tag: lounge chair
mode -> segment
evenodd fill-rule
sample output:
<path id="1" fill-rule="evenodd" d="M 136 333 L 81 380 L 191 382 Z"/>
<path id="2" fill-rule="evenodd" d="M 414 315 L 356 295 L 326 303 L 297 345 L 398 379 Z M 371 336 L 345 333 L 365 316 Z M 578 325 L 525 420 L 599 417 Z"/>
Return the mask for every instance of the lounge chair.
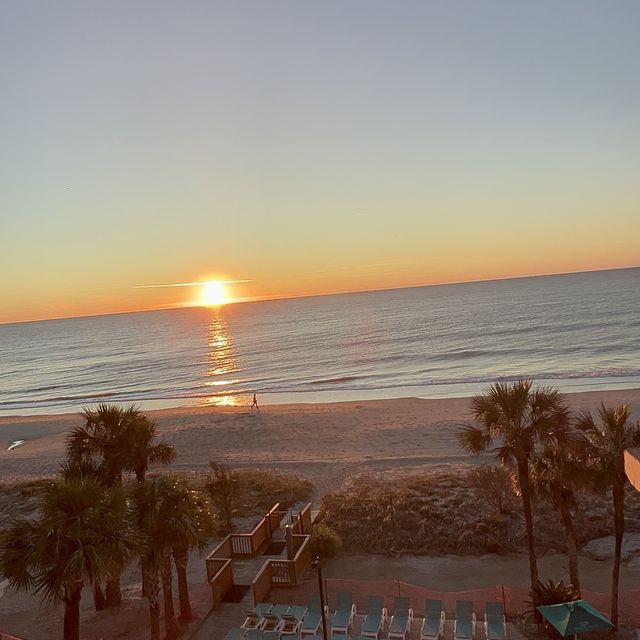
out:
<path id="1" fill-rule="evenodd" d="M 281 639 L 281 635 L 280 631 L 274 630 L 270 630 L 268 631 L 263 631 L 263 634 L 261 640 L 279 640 Z"/>
<path id="2" fill-rule="evenodd" d="M 321 637 L 322 611 L 319 596 L 314 594 L 311 598 L 307 612 L 304 616 L 300 628 L 300 637 L 304 640 L 311 640 Z M 325 606 L 325 616 L 328 613 Z"/>
<path id="3" fill-rule="evenodd" d="M 506 640 L 506 622 L 503 605 L 499 602 L 485 602 L 485 631 L 487 640 Z"/>
<path id="4" fill-rule="evenodd" d="M 367 605 L 367 612 L 362 624 L 360 635 L 361 638 L 377 638 L 382 630 L 385 621 L 387 616 L 387 611 L 384 607 L 384 601 L 382 597 L 378 596 L 370 596 Z"/>
<path id="5" fill-rule="evenodd" d="M 291 606 L 288 612 L 281 615 L 283 622 L 281 629 L 283 634 L 297 634 L 299 631 L 302 624 L 302 621 L 307 611 L 307 607 L 303 606 Z"/>
<path id="6" fill-rule="evenodd" d="M 279 604 L 272 607 L 269 612 L 265 613 L 263 616 L 264 621 L 262 627 L 266 631 L 280 631 L 284 623 L 282 616 L 288 613 L 290 609 L 290 605 Z"/>
<path id="7" fill-rule="evenodd" d="M 299 640 L 299 636 L 298 633 L 282 633 L 280 637 L 280 640 Z"/>
<path id="8" fill-rule="evenodd" d="M 405 640 L 410 628 L 411 622 L 413 618 L 413 611 L 410 607 L 410 602 L 409 598 L 403 597 L 396 597 L 394 601 L 394 612 L 391 618 L 388 634 L 389 640 L 398 639 Z"/>
<path id="9" fill-rule="evenodd" d="M 427 599 L 425 603 L 425 615 L 422 626 L 420 636 L 421 640 L 438 640 L 443 637 L 445 618 L 445 613 L 442 609 L 442 600 Z"/>
<path id="10" fill-rule="evenodd" d="M 245 640 L 263 640 L 264 635 L 264 631 L 261 629 L 248 629 L 245 634 Z"/>
<path id="11" fill-rule="evenodd" d="M 469 601 L 456 601 L 456 617 L 454 625 L 454 640 L 473 640 L 475 636 L 476 616 L 473 610 L 473 603 Z"/>
<path id="12" fill-rule="evenodd" d="M 261 629 L 263 626 L 265 621 L 264 616 L 270 612 L 273 606 L 271 603 L 259 603 L 253 610 L 249 610 L 245 612 L 246 617 L 241 626 L 242 629 Z"/>
<path id="13" fill-rule="evenodd" d="M 224 640 L 243 640 L 245 634 L 245 630 L 241 628 L 231 628 L 227 633 Z"/>
<path id="14" fill-rule="evenodd" d="M 342 637 L 348 634 L 349 630 L 352 626 L 355 619 L 356 611 L 355 603 L 353 605 L 353 595 L 349 592 L 339 592 L 337 599 L 337 607 L 332 619 L 331 630 L 331 635 L 338 635 Z"/>

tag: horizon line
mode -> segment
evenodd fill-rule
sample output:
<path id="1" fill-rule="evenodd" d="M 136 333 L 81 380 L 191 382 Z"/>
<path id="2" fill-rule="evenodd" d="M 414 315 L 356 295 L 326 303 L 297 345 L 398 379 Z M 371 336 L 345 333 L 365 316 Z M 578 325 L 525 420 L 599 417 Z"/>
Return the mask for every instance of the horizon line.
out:
<path id="1" fill-rule="evenodd" d="M 636 269 L 640 268 L 640 264 L 630 266 L 555 272 L 505 276 L 493 278 L 483 278 L 467 280 L 459 280 L 400 286 L 327 292 L 323 293 L 304 293 L 297 295 L 278 294 L 271 296 L 247 298 L 229 302 L 222 306 L 241 304 L 248 304 L 281 300 L 298 299 L 365 293 L 371 293 L 398 290 L 412 289 L 489 282 L 569 275 Z M 69 319 L 76 319 L 142 313 L 168 311 L 207 306 L 199 304 L 184 304 L 176 305 L 155 307 L 125 311 L 116 311 L 79 315 L 60 316 L 45 318 L 0 322 L 0 326 L 15 324 L 22 324 L 53 321 Z M 146 287 L 133 287 L 137 288 L 148 288 Z"/>

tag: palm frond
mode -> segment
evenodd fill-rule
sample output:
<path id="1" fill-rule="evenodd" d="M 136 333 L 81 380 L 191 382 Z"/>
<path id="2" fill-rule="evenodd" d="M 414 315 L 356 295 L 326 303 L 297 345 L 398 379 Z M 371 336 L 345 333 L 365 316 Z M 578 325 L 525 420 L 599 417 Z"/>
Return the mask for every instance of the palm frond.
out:
<path id="1" fill-rule="evenodd" d="M 481 453 L 488 450 L 492 444 L 493 440 L 489 431 L 485 429 L 472 425 L 466 425 L 459 434 L 459 443 L 464 450 L 470 453 Z"/>

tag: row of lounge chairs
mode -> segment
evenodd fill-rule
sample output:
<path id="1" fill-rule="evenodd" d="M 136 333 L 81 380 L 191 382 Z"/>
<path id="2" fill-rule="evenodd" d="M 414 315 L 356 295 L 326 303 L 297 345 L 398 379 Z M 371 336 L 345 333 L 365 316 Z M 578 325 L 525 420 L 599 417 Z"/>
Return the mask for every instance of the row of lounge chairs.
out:
<path id="1" fill-rule="evenodd" d="M 315 595 L 308 606 L 273 605 L 264 603 L 259 604 L 254 610 L 246 612 L 246 618 L 240 628 L 230 630 L 225 640 L 321 640 L 322 611 L 319 598 Z M 325 606 L 325 617 L 332 639 L 350 640 L 349 634 L 354 627 L 356 609 L 351 592 L 342 592 L 338 594 L 336 610 L 331 616 Z M 371 596 L 368 600 L 367 609 L 361 628 L 359 640 L 378 640 L 385 629 L 388 617 L 382 596 Z M 406 640 L 414 617 L 409 598 L 395 597 L 393 613 L 388 621 L 387 640 Z M 420 632 L 420 640 L 442 640 L 446 617 L 441 600 L 427 599 L 425 603 L 425 613 Z M 476 615 L 471 601 L 457 601 L 454 625 L 454 640 L 474 640 L 476 636 Z M 506 640 L 506 623 L 503 605 L 498 602 L 486 602 L 484 616 L 484 629 L 487 640 Z"/>

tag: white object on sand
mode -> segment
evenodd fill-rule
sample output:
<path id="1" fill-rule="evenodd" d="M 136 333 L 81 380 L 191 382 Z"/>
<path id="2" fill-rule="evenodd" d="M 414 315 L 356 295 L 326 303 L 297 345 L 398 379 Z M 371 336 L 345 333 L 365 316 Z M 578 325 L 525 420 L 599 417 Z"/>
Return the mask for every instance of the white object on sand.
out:
<path id="1" fill-rule="evenodd" d="M 15 440 L 7 449 L 7 451 L 9 451 L 18 447 L 25 443 L 25 440 Z"/>

